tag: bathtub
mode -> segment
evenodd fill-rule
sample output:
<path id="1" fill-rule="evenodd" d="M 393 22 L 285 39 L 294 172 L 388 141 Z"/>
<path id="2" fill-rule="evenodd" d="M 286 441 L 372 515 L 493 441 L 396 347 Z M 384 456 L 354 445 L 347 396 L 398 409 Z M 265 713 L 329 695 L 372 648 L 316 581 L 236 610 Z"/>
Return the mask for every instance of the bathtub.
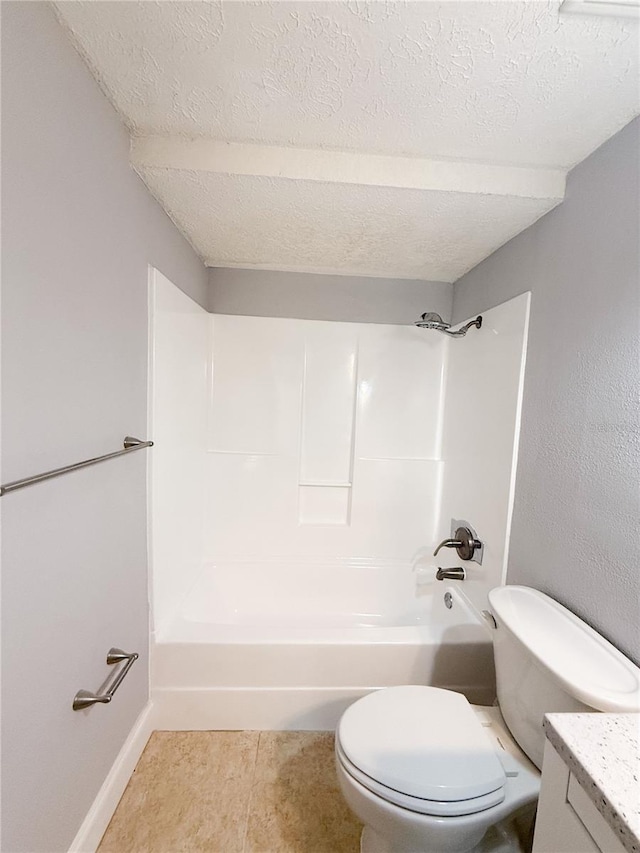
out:
<path id="1" fill-rule="evenodd" d="M 152 654 L 152 693 L 158 729 L 302 729 L 331 730 L 342 712 L 355 699 L 381 687 L 399 684 L 427 684 L 459 690 L 475 703 L 490 704 L 495 694 L 491 635 L 488 626 L 456 586 L 431 581 L 436 568 L 415 572 L 409 563 L 363 559 L 308 561 L 285 560 L 225 561 L 204 565 L 172 624 L 154 639 Z M 447 591 L 451 596 L 451 608 L 444 605 Z"/>

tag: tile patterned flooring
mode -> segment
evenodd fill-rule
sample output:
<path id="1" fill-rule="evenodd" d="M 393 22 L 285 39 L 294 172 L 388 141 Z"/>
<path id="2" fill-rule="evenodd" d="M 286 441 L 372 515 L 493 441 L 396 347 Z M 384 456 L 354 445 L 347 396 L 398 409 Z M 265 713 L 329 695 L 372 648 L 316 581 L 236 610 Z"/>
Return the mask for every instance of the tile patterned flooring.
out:
<path id="1" fill-rule="evenodd" d="M 342 799 L 336 780 L 333 753 L 333 733 L 322 732 L 155 732 L 151 737 L 102 840 L 98 853 L 235 853 L 358 853 L 361 827 Z"/>

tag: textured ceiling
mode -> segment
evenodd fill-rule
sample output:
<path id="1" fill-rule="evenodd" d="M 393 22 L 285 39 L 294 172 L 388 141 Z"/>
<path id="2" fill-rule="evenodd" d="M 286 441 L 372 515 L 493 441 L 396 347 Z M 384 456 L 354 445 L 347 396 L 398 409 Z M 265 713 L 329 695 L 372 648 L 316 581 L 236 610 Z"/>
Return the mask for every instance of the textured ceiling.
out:
<path id="1" fill-rule="evenodd" d="M 508 0 L 501 2 L 345 2 L 181 2 L 75 1 L 54 4 L 73 40 L 134 135 L 188 136 L 273 145 L 522 166 L 569 168 L 640 112 L 637 21 L 585 16 L 559 17 L 558 2 Z M 415 203 L 412 188 L 406 188 L 406 210 L 397 198 L 386 232 L 380 208 L 365 216 L 364 200 L 386 198 L 385 192 L 339 185 L 331 190 L 319 183 L 296 190 L 283 181 L 258 182 L 256 203 L 268 197 L 280 212 L 276 221 L 253 216 L 246 183 L 237 176 L 225 183 L 225 201 L 234 211 L 226 220 L 217 199 L 205 195 L 221 178 L 184 169 L 162 177 L 140 168 L 150 187 L 206 259 L 217 265 L 250 263 L 273 267 L 280 263 L 307 269 L 324 239 L 324 268 L 361 273 L 366 260 L 373 275 L 409 274 L 406 269 L 437 268 L 451 281 L 470 260 L 475 263 L 542 213 L 540 202 L 530 204 L 530 220 L 525 217 L 526 200 L 476 199 L 473 204 L 453 190 L 446 204 L 433 193 L 432 205 Z M 389 251 L 384 270 L 363 242 L 364 222 L 376 222 L 377 234 Z M 456 233 L 465 224 L 475 250 L 457 255 L 452 243 L 434 243 L 438 234 Z M 410 261 L 404 265 L 405 252 L 394 252 L 400 220 L 411 234 L 424 230 L 423 242 L 407 236 Z M 326 205 L 334 192 L 341 200 L 340 234 Z M 286 220 L 299 233 L 282 242 L 278 225 Z M 475 208 L 487 212 L 487 223 L 462 217 Z M 239 232 L 252 237 L 245 247 L 234 236 Z M 352 196 L 353 222 L 347 217 L 349 192 Z M 201 217 L 193 208 L 196 197 L 202 205 Z M 460 216 L 449 209 L 458 197 Z"/>
<path id="2" fill-rule="evenodd" d="M 384 187 L 285 180 L 260 176 L 212 174 L 152 168 L 140 171 L 147 185 L 176 222 L 181 223 L 209 266 L 233 266 L 341 273 L 446 281 L 454 281 L 488 253 L 525 228 L 557 202 L 546 199 L 516 198 L 495 195 L 430 192 Z"/>
<path id="3" fill-rule="evenodd" d="M 633 117 L 638 108 L 637 22 L 584 16 L 559 17 L 558 2 L 305 2 L 90 2 L 58 3 L 59 10 L 134 133 L 208 135 L 222 139 L 434 157 L 452 157 L 502 163 L 572 166 Z"/>

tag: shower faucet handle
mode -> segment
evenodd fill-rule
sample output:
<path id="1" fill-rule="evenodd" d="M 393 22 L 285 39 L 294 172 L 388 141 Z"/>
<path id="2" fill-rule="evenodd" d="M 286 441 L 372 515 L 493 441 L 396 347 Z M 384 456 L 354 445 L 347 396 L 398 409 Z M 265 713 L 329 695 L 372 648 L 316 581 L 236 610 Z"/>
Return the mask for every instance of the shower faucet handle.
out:
<path id="1" fill-rule="evenodd" d="M 436 556 L 442 547 L 453 548 L 458 548 L 462 546 L 463 542 L 458 539 L 449 538 L 442 541 L 437 547 L 433 553 L 434 556 Z"/>
<path id="2" fill-rule="evenodd" d="M 475 552 L 483 547 L 481 541 L 477 539 L 471 529 L 465 526 L 460 526 L 455 530 L 453 538 L 443 540 L 438 546 L 434 552 L 434 557 L 442 547 L 455 548 L 460 559 L 465 560 L 473 560 Z M 480 558 L 483 552 L 480 551 Z"/>

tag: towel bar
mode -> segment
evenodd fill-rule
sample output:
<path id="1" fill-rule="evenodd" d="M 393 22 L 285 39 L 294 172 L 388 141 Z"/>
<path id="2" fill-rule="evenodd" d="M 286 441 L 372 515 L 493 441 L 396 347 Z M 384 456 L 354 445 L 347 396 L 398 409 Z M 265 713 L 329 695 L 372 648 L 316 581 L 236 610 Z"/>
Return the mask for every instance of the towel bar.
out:
<path id="1" fill-rule="evenodd" d="M 121 662 L 126 661 L 125 665 L 116 673 L 113 680 L 103 693 L 98 694 L 82 689 L 77 692 L 73 700 L 72 707 L 74 711 L 82 710 L 98 703 L 105 704 L 110 703 L 115 693 L 133 664 L 139 657 L 138 653 L 127 653 L 114 647 L 109 650 L 106 660 L 108 665 L 113 665 Z"/>
<path id="2" fill-rule="evenodd" d="M 145 441 L 129 436 L 125 436 L 123 444 L 123 449 L 59 468 L 8 483 L 4 485 L 0 486 L 0 496 L 33 484 L 37 483 L 104 461 L 144 448 L 153 446 L 153 441 Z"/>

